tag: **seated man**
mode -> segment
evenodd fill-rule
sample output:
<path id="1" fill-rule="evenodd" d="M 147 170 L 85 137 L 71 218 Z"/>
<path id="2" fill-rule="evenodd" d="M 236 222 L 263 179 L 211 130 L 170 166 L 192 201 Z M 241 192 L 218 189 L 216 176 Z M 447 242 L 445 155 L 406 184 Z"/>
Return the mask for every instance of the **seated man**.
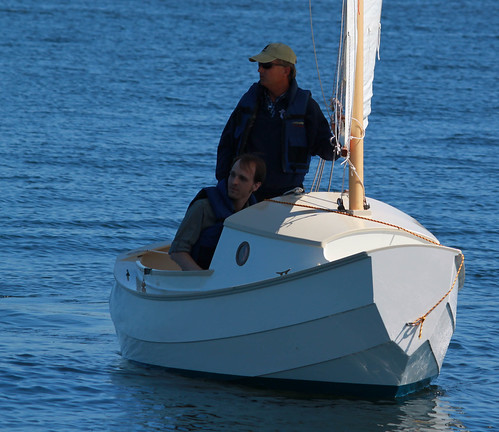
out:
<path id="1" fill-rule="evenodd" d="M 227 217 L 248 206 L 256 203 L 256 198 L 252 195 L 261 185 L 265 179 L 266 171 L 265 162 L 257 156 L 250 154 L 243 154 L 237 158 L 230 171 L 228 179 L 222 179 L 216 186 L 202 189 L 190 204 L 183 220 L 179 227 L 169 252 L 173 260 L 184 270 L 197 270 L 208 269 L 223 228 L 223 222 Z"/>

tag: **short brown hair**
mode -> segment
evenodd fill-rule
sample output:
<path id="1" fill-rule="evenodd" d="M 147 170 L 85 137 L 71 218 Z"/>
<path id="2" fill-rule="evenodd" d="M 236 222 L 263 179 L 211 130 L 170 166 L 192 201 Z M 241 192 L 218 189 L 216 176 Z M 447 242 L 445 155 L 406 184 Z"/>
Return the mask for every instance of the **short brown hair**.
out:
<path id="1" fill-rule="evenodd" d="M 250 153 L 246 153 L 238 156 L 234 161 L 233 165 L 238 161 L 240 162 L 240 166 L 244 167 L 248 167 L 249 165 L 254 164 L 255 166 L 255 170 L 253 182 L 255 183 L 259 182 L 263 184 L 265 180 L 266 174 L 266 164 L 264 160 L 260 157 L 255 154 Z"/>

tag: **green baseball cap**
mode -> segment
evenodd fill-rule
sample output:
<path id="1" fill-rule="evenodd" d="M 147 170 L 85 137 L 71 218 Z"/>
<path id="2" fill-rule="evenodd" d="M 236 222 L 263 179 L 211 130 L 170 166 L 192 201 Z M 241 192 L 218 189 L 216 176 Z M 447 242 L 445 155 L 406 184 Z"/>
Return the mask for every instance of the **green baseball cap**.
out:
<path id="1" fill-rule="evenodd" d="M 297 58 L 295 54 L 292 49 L 288 46 L 282 43 L 271 43 L 264 48 L 260 53 L 248 59 L 252 62 L 267 63 L 271 62 L 277 59 L 285 61 L 289 63 L 296 64 Z"/>

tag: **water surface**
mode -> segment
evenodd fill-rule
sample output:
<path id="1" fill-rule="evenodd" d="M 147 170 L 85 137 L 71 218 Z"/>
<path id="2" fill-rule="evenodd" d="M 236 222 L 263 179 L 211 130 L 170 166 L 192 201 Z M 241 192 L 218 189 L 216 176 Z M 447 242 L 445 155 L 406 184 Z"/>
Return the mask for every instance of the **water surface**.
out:
<path id="1" fill-rule="evenodd" d="M 365 181 L 368 195 L 395 206 L 417 218 L 446 245 L 462 248 L 466 258 L 466 284 L 459 297 L 458 324 L 440 376 L 426 391 L 396 402 L 312 398 L 176 376 L 162 370 L 137 367 L 121 358 L 107 305 L 115 256 L 124 250 L 172 237 L 189 201 L 201 186 L 213 184 L 216 148 L 221 130 L 240 96 L 257 77 L 256 66 L 246 60 L 272 40 L 290 44 L 298 54 L 298 80 L 325 107 L 315 66 L 307 2 L 221 1 L 164 1 L 6 0 L 0 6 L 0 219 L 1 273 L 0 302 L 0 429 L 12 431 L 168 430 L 253 431 L 363 430 L 396 431 L 494 430 L 499 428 L 497 280 L 498 228 L 497 136 L 498 4 L 492 0 L 423 0 L 416 2 L 385 2 L 382 19 L 381 59 L 376 69 L 373 108 L 366 139 Z M 312 2 L 317 53 L 326 100 L 332 95 L 340 5 L 320 0 Z M 333 188 L 341 188 L 342 166 L 336 163 Z"/>

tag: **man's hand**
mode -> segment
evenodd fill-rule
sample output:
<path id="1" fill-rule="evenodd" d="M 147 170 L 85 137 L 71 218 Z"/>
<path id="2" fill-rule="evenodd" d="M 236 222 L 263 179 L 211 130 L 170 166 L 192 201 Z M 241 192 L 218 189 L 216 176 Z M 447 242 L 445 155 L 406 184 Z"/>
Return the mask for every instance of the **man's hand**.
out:
<path id="1" fill-rule="evenodd" d="M 186 252 L 175 252 L 170 254 L 172 260 L 176 262 L 180 266 L 183 271 L 198 271 L 203 270 L 194 260 L 190 254 Z"/>

